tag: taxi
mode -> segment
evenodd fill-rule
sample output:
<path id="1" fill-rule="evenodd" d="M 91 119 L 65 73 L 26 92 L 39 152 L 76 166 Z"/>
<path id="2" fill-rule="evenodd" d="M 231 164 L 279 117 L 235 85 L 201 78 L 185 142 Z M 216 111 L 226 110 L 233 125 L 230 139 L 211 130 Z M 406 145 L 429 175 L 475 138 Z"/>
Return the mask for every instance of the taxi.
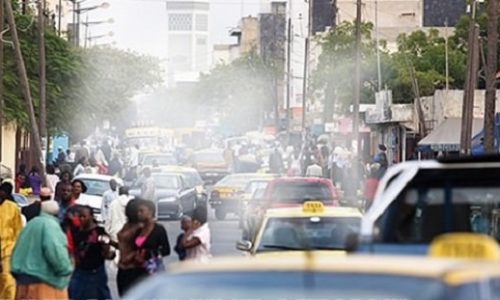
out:
<path id="1" fill-rule="evenodd" d="M 264 179 L 272 179 L 277 177 L 279 175 L 272 174 L 250 173 L 240 173 L 228 175 L 214 185 L 212 192 L 211 191 L 209 202 L 212 208 L 215 209 L 215 215 L 218 220 L 224 220 L 228 213 L 236 213 L 241 215 L 241 196 L 247 184 L 253 180 Z"/>
<path id="2" fill-rule="evenodd" d="M 150 278 L 134 288 L 126 295 L 125 299 L 160 299 L 166 295 L 174 299 L 376 299 L 449 300 L 487 300 L 500 299 L 500 265 L 498 261 L 498 246 L 490 238 L 482 236 L 455 236 L 448 236 L 440 237 L 434 241 L 427 257 L 411 256 L 377 256 L 355 255 L 333 257 L 327 253 L 315 251 L 295 252 L 280 256 L 256 256 L 221 258 L 202 263 L 196 261 L 179 263 L 170 266 L 169 272 Z"/>
<path id="3" fill-rule="evenodd" d="M 363 217 L 358 251 L 376 253 L 425 255 L 432 240 L 439 235 L 456 232 L 468 232 L 488 235 L 500 242 L 500 171 L 500 155 L 490 156 L 447 158 L 433 160 L 404 162 L 390 167 L 380 182 L 372 205 Z"/>
<path id="4" fill-rule="evenodd" d="M 269 254 L 274 252 L 315 250 L 336 251 L 340 254 L 345 254 L 346 242 L 353 236 L 358 236 L 362 214 L 357 208 L 339 207 L 325 207 L 321 201 L 308 201 L 301 207 L 271 209 L 267 210 L 259 226 L 254 226 L 255 230 L 249 230 L 244 237 L 244 240 L 237 243 L 237 249 L 248 252 L 253 255 Z"/>

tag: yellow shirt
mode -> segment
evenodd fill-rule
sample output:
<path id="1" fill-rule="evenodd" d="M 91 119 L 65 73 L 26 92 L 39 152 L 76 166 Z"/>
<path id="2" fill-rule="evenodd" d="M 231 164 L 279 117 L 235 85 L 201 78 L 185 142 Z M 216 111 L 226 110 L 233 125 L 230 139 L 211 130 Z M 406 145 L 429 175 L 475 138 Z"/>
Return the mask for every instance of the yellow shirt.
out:
<path id="1" fill-rule="evenodd" d="M 6 200 L 0 205 L 0 228 L 1 250 L 1 256 L 3 261 L 7 258 L 10 258 L 15 243 L 20 232 L 22 228 L 22 222 L 20 209 L 18 207 L 16 203 Z"/>

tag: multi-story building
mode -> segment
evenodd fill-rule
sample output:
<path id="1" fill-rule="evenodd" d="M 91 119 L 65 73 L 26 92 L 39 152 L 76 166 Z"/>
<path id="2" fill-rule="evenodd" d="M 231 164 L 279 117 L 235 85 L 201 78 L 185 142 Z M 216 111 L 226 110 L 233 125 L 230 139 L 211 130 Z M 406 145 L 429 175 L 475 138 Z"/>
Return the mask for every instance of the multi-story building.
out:
<path id="1" fill-rule="evenodd" d="M 65 0 L 47 0 L 45 5 L 46 5 L 47 16 L 50 20 L 50 22 L 54 27 L 54 29 L 62 34 L 67 35 L 68 25 L 72 20 L 72 14 L 70 10 L 70 2 Z"/>
<path id="2" fill-rule="evenodd" d="M 186 81 L 196 81 L 200 73 L 208 71 L 211 61 L 211 51 L 209 31 L 209 15 L 210 5 L 208 1 L 200 0 L 195 1 L 173 0 L 167 0 L 167 8 L 168 28 L 167 40 L 168 46 L 167 55 L 169 64 L 168 73 L 172 76 L 175 82 Z"/>

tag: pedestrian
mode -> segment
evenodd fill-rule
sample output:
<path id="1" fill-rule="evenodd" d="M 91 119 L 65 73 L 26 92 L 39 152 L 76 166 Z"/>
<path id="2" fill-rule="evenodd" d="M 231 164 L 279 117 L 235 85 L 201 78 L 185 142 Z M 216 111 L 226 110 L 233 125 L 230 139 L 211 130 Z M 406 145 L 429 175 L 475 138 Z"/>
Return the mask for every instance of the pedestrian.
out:
<path id="1" fill-rule="evenodd" d="M 185 233 L 181 242 L 182 248 L 186 249 L 186 260 L 205 261 L 211 257 L 210 250 L 211 236 L 209 227 L 207 221 L 207 210 L 202 206 L 198 206 L 195 211 L 193 215 L 192 227 L 189 231 Z"/>
<path id="2" fill-rule="evenodd" d="M 269 162 L 270 172 L 273 174 L 282 174 L 284 169 L 284 168 L 283 158 L 281 152 L 278 147 L 275 147 L 273 152 L 270 156 L 269 158 Z"/>
<path id="3" fill-rule="evenodd" d="M 58 216 L 60 222 L 65 229 L 65 222 L 71 219 L 76 213 L 76 203 L 74 199 L 73 192 L 73 185 L 70 183 L 64 183 L 60 186 L 62 191 L 60 201 L 59 200 L 60 205 L 59 206 L 60 208 Z"/>
<path id="4" fill-rule="evenodd" d="M 90 151 L 86 144 L 86 141 L 82 140 L 80 143 L 80 145 L 76 151 L 75 156 L 75 161 L 79 162 L 81 160 L 84 158 L 89 159 L 90 157 Z"/>
<path id="5" fill-rule="evenodd" d="M 288 169 L 287 175 L 292 177 L 295 176 L 301 176 L 302 172 L 301 154 L 299 149 L 297 148 L 293 150 L 295 151 L 294 152 L 290 158 L 288 166 L 289 166 L 289 171 Z"/>
<path id="6" fill-rule="evenodd" d="M 105 192 L 104 193 L 102 197 L 101 207 L 101 211 L 102 221 L 103 219 L 105 223 L 108 218 L 108 211 L 109 207 L 114 200 L 119 197 L 118 184 L 118 183 L 115 179 L 111 179 L 109 182 L 109 189 Z"/>
<path id="7" fill-rule="evenodd" d="M 155 199 L 155 183 L 154 179 L 152 175 L 151 169 L 147 167 L 143 171 L 143 177 L 141 187 L 141 198 L 147 200 L 154 201 Z"/>
<path id="8" fill-rule="evenodd" d="M 20 192 L 21 187 L 25 181 L 26 179 L 27 174 L 26 171 L 26 165 L 22 163 L 22 164 L 19 165 L 18 173 L 17 171 L 15 182 L 15 192 L 18 193 Z"/>
<path id="9" fill-rule="evenodd" d="M 5 299 L 10 300 L 15 298 L 15 292 L 16 288 L 15 281 L 11 274 L 10 261 L 13 249 L 16 241 L 22 228 L 22 222 L 21 213 L 16 203 L 7 200 L 8 196 L 6 192 L 0 189 L 0 240 L 1 246 L 2 272 L 0 275 L 0 299 Z"/>
<path id="10" fill-rule="evenodd" d="M 186 215 L 182 217 L 181 222 L 181 227 L 182 233 L 178 235 L 176 244 L 174 249 L 177 254 L 180 261 L 182 261 L 186 259 L 187 254 L 186 250 L 182 245 L 182 241 L 185 235 L 191 230 L 192 226 L 192 219 L 190 216 Z"/>
<path id="11" fill-rule="evenodd" d="M 86 168 L 88 167 L 88 159 L 85 157 L 83 157 L 79 159 L 78 162 L 73 171 L 73 177 L 75 177 L 81 174 L 85 173 Z"/>
<path id="12" fill-rule="evenodd" d="M 55 173 L 55 168 L 53 165 L 49 164 L 46 167 L 46 180 L 47 186 L 49 189 L 50 190 L 52 199 L 55 199 L 56 186 L 60 179 Z"/>
<path id="13" fill-rule="evenodd" d="M 87 192 L 87 187 L 83 181 L 78 179 L 76 179 L 72 181 L 72 199 L 71 201 L 75 203 L 80 199 L 82 192 L 83 194 Z M 82 205 L 87 205 L 86 203 L 82 203 Z"/>
<path id="14" fill-rule="evenodd" d="M 119 258 L 117 277 L 116 279 L 119 296 L 123 297 L 130 287 L 136 283 L 146 275 L 141 266 L 137 266 L 135 259 L 136 253 L 135 239 L 139 234 L 143 226 L 142 222 L 139 222 L 138 209 L 139 200 L 129 200 L 125 208 L 125 213 L 127 221 L 117 235 L 118 242 Z"/>
<path id="15" fill-rule="evenodd" d="M 143 223 L 143 226 L 140 231 L 134 242 L 135 243 L 136 253 L 135 259 L 137 266 L 142 267 L 142 276 L 152 275 L 153 274 L 164 270 L 163 257 L 170 255 L 170 251 L 171 251 L 166 230 L 162 225 L 157 223 L 154 218 L 155 214 L 155 204 L 149 200 L 140 200 L 138 207 L 138 214 L 139 222 Z"/>
<path id="16" fill-rule="evenodd" d="M 133 173 L 137 174 L 138 170 L 137 169 L 139 165 L 139 145 L 136 144 L 135 146 L 130 148 L 129 164 L 130 168 Z"/>
<path id="17" fill-rule="evenodd" d="M 107 283 L 108 281 L 105 266 L 105 260 L 113 259 L 115 254 L 109 244 L 110 240 L 104 229 L 98 226 L 96 221 L 93 216 L 92 208 L 88 206 L 80 206 L 79 213 L 80 227 L 73 231 L 73 240 L 74 244 L 73 255 L 75 263 L 75 269 L 71 278 L 68 290 L 70 299 L 76 300 L 97 299 L 111 299 L 111 293 Z"/>
<path id="18" fill-rule="evenodd" d="M 0 184 L 0 188 L 6 195 L 6 199 L 12 202 L 17 204 L 17 203 L 14 198 L 13 193 L 13 189 L 14 189 L 13 185 L 9 182 L 2 182 L 1 186 Z"/>
<path id="19" fill-rule="evenodd" d="M 62 147 L 58 147 L 58 152 L 56 160 L 56 165 L 59 166 L 63 165 L 66 161 L 67 157 L 65 152 Z"/>
<path id="20" fill-rule="evenodd" d="M 106 175 L 108 172 L 108 165 L 109 165 L 105 155 L 102 149 L 102 147 L 99 147 L 96 152 L 94 156 L 95 162 L 96 160 L 96 165 L 98 169 L 98 174 L 102 174 Z"/>
<path id="21" fill-rule="evenodd" d="M 109 163 L 108 174 L 108 175 L 112 176 L 116 176 L 121 177 L 122 173 L 122 167 L 123 169 L 122 163 L 120 159 L 119 153 L 117 151 L 113 151 L 111 155 L 111 159 Z"/>
<path id="22" fill-rule="evenodd" d="M 60 179 L 58 183 L 56 184 L 55 191 L 54 200 L 58 201 L 59 202 L 61 201 L 63 190 L 63 186 L 68 185 L 68 184 L 71 185 L 72 176 L 71 172 L 67 171 L 63 171 L 60 175 Z"/>
<path id="23" fill-rule="evenodd" d="M 72 150 L 68 148 L 66 151 L 66 163 L 70 164 L 71 165 L 75 163 L 75 153 L 71 151 Z"/>
<path id="24" fill-rule="evenodd" d="M 42 183 L 42 179 L 39 173 L 39 170 L 37 166 L 33 166 L 29 174 L 28 175 L 28 181 L 30 186 L 32 190 L 32 195 L 37 196 L 39 196 Z"/>
<path id="25" fill-rule="evenodd" d="M 13 250 L 11 262 L 11 272 L 15 278 L 17 286 L 16 299 L 68 299 L 67 288 L 73 267 L 69 256 L 66 237 L 61 230 L 57 217 L 59 209 L 57 201 L 49 200 L 41 203 L 41 213 L 30 222 L 26 226 L 21 232 Z"/>
<path id="26" fill-rule="evenodd" d="M 320 178 L 323 177 L 323 169 L 319 164 L 317 160 L 315 159 L 311 165 L 306 169 L 306 177 L 316 177 Z"/>
<path id="27" fill-rule="evenodd" d="M 118 242 L 118 234 L 123 227 L 127 221 L 125 210 L 128 203 L 132 198 L 129 194 L 129 187 L 119 187 L 119 194 L 118 198 L 112 201 L 109 207 L 105 221 L 105 227 L 106 231 L 110 236 L 112 241 Z"/>
<path id="28" fill-rule="evenodd" d="M 91 158 L 88 160 L 88 164 L 85 168 L 84 173 L 87 174 L 92 174 L 96 175 L 99 174 L 99 168 L 95 159 L 96 158 Z"/>
<path id="29" fill-rule="evenodd" d="M 39 198 L 34 201 L 30 204 L 26 206 L 21 208 L 21 212 L 25 217 L 27 222 L 28 222 L 36 217 L 40 215 L 41 210 L 43 202 L 47 201 L 52 200 L 51 193 L 49 188 L 45 187 L 41 189 Z"/>
<path id="30" fill-rule="evenodd" d="M 366 180 L 365 181 L 363 192 L 363 199 L 365 203 L 364 207 L 366 211 L 369 207 L 370 207 L 373 202 L 378 186 L 379 182 L 378 173 L 380 168 L 380 164 L 376 163 L 374 163 L 369 166 L 369 174 Z"/>

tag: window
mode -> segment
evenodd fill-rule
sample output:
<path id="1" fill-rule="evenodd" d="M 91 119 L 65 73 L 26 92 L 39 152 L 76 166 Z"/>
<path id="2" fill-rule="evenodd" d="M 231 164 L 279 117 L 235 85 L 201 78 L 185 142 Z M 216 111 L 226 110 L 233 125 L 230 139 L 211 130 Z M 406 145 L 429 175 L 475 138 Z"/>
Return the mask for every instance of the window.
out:
<path id="1" fill-rule="evenodd" d="M 196 27 L 195 27 L 197 31 L 208 31 L 208 15 L 202 14 L 197 14 L 196 17 Z"/>
<path id="2" fill-rule="evenodd" d="M 291 182 L 289 183 L 281 183 L 276 185 L 273 189 L 271 197 L 272 199 L 280 202 L 295 203 L 301 203 L 304 201 L 309 200 L 324 201 L 333 200 L 333 197 L 328 186 L 324 184 L 320 183 L 312 182 L 303 182 L 305 183 L 297 182 Z"/>
<path id="3" fill-rule="evenodd" d="M 171 31 L 188 31 L 192 30 L 192 15 L 190 14 L 171 14 L 169 15 L 168 24 L 168 29 Z"/>

